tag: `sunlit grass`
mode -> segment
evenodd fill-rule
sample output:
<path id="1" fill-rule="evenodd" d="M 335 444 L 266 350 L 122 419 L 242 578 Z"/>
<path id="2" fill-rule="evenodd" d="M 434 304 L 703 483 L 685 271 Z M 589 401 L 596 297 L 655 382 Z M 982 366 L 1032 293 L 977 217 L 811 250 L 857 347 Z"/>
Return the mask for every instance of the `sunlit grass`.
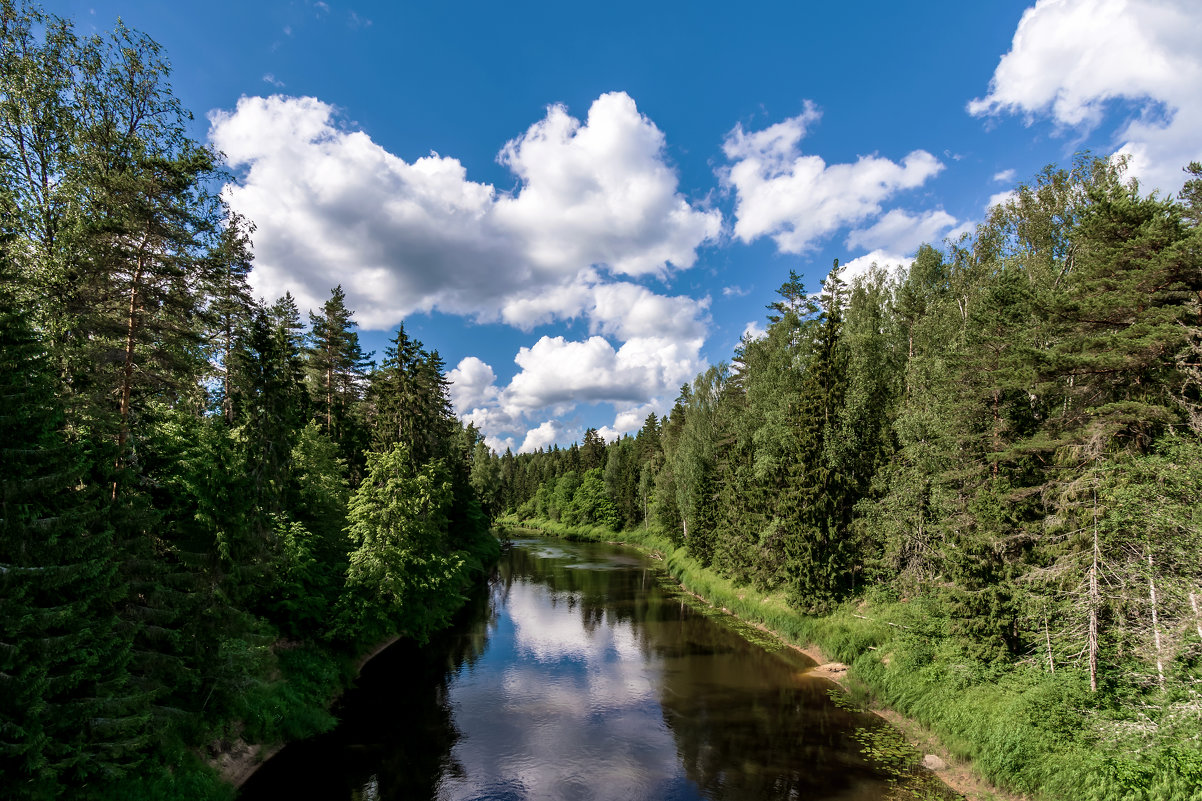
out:
<path id="1" fill-rule="evenodd" d="M 552 521 L 511 519 L 507 522 L 570 540 L 621 542 L 636 546 L 661 563 L 685 589 L 750 623 L 763 625 L 793 645 L 817 647 L 827 659 L 847 664 L 851 699 L 890 707 L 930 729 L 953 755 L 971 761 L 975 771 L 996 785 L 1042 799 L 1071 799 L 1075 801 L 1202 801 L 1202 753 L 1197 742 L 1151 745 L 1140 751 L 1122 748 L 1100 736 L 1094 719 L 1115 711 L 1101 708 L 1098 695 L 1089 693 L 1085 674 L 1065 666 L 1053 674 L 1031 663 L 986 663 L 970 657 L 966 643 L 949 634 L 949 611 L 929 598 L 896 599 L 880 592 L 846 602 L 824 617 L 807 616 L 789 608 L 783 593 L 766 594 L 731 581 L 702 566 L 658 530 L 645 529 L 617 532 L 601 527 L 572 528 Z"/>

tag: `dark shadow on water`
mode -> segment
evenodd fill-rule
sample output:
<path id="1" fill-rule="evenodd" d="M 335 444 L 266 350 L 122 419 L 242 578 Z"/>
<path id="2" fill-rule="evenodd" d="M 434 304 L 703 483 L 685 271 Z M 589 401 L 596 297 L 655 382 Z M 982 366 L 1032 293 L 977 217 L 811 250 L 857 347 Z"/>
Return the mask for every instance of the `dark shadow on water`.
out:
<path id="1" fill-rule="evenodd" d="M 805 675 L 809 659 L 698 604 L 631 551 L 604 545 L 515 538 L 489 584 L 476 593 L 454 626 L 423 647 L 401 642 L 371 661 L 337 710 L 341 723 L 332 733 L 287 747 L 245 784 L 240 800 L 310 799 L 330 801 L 381 799 L 681 799 L 840 799 L 844 801 L 920 797 L 903 789 L 913 781 L 908 767 L 874 735 L 880 720 L 830 698 L 831 683 Z"/>

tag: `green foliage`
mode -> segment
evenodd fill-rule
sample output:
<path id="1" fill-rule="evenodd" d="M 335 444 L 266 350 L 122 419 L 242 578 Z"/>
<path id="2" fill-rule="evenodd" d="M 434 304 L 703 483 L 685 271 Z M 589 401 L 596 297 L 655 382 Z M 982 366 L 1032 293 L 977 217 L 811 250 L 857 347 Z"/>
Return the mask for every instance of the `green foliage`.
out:
<path id="1" fill-rule="evenodd" d="M 878 699 L 928 725 L 991 780 L 1047 798 L 1197 798 L 1199 670 L 1202 665 L 1202 565 L 1197 499 L 1202 496 L 1202 255 L 1197 164 L 1178 200 L 1140 193 L 1118 162 L 1081 156 L 1067 170 L 1050 167 L 1016 190 L 976 231 L 941 249 L 924 244 L 909 269 L 894 276 L 873 269 L 845 288 L 834 271 L 816 300 L 792 271 L 771 305 L 767 335 L 739 343 L 730 372 L 714 367 L 684 387 L 668 417 L 650 420 L 631 448 L 622 441 L 608 447 L 604 490 L 621 519 L 602 527 L 567 503 L 580 484 L 576 449 L 518 455 L 510 475 L 526 477 L 505 490 L 514 521 L 561 536 L 633 541 L 661 556 L 672 575 L 714 604 L 845 661 Z M 632 482 L 643 514 L 629 513 Z"/>
<path id="2" fill-rule="evenodd" d="M 288 294 L 266 309 L 248 291 L 253 223 L 231 213 L 214 193 L 222 173 L 218 154 L 187 137 L 190 117 L 170 91 L 168 61 L 157 43 L 120 23 L 110 32 L 79 37 L 70 22 L 19 1 L 0 0 L 0 526 L 0 797 L 9 798 L 229 799 L 233 793 L 196 755 L 215 738 L 285 739 L 310 735 L 333 725 L 326 705 L 347 682 L 356 647 L 409 628 L 423 637 L 459 604 L 467 581 L 479 576 L 499 551 L 469 477 L 479 434 L 453 420 L 439 354 L 422 352 L 415 370 L 422 415 L 412 484 L 395 487 L 431 504 L 390 540 L 390 514 L 411 498 L 376 507 L 361 501 L 353 530 L 365 535 L 352 573 L 357 581 L 348 592 L 347 512 L 350 487 L 361 475 L 376 397 L 367 398 L 367 366 L 342 291 L 336 288 L 305 334 L 295 302 Z M 387 586 L 407 586 L 403 602 L 366 591 L 373 560 Z M 488 503 L 497 504 L 495 482 L 482 482 Z"/>
<path id="3" fill-rule="evenodd" d="M 406 447 L 399 444 L 387 453 L 368 455 L 367 475 L 350 501 L 347 530 L 353 546 L 349 559 L 346 613 L 354 628 L 375 639 L 391 631 L 400 631 L 424 641 L 431 632 L 446 625 L 451 613 L 460 605 L 458 579 L 465 562 L 463 554 L 450 551 L 447 536 L 448 515 L 453 498 L 449 472 L 439 460 L 416 467 Z"/>

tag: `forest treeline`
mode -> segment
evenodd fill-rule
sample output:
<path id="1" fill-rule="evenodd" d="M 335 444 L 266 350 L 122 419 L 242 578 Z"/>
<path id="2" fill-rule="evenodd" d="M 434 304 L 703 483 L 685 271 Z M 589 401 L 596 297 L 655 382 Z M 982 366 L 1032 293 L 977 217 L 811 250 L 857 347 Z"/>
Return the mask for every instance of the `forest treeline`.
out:
<path id="1" fill-rule="evenodd" d="M 916 672 L 938 658 L 946 665 L 940 681 L 966 688 L 1017 670 L 1032 687 L 1049 678 L 1041 709 L 993 711 L 1120 759 L 1072 797 L 1202 798 L 1202 599 L 1202 165 L 1190 164 L 1184 189 L 1177 198 L 1145 194 L 1123 177 L 1123 164 L 1083 156 L 1067 169 L 1049 167 L 996 207 L 975 231 L 942 249 L 924 245 L 908 269 L 896 273 L 875 269 L 845 284 L 837 266 L 813 295 L 792 272 L 771 305 L 766 336 L 743 338 L 730 363 L 713 366 L 684 387 L 668 416 L 649 415 L 638 433 L 608 444 L 591 429 L 571 448 L 494 456 L 484 486 L 486 502 L 522 520 L 552 521 L 548 527 L 650 528 L 665 533 L 698 564 L 743 587 L 784 598 L 798 612 L 819 615 L 868 599 L 884 608 L 923 607 L 911 648 Z M 1042 785 L 1014 764 L 995 773 L 1034 791 Z"/>
<path id="2" fill-rule="evenodd" d="M 0 624 L 0 795 L 7 799 L 224 797 L 230 793 L 198 759 L 215 740 L 270 742 L 314 733 L 333 723 L 325 708 L 364 649 L 396 633 L 422 638 L 448 621 L 469 585 L 499 548 L 471 484 L 471 461 L 481 446 L 475 429 L 462 427 L 450 410 L 443 362 L 400 329 L 383 358 L 374 362 L 362 350 L 340 287 L 305 321 L 291 296 L 258 302 L 247 285 L 253 224 L 230 212 L 216 192 L 226 178 L 219 154 L 187 137 L 188 114 L 171 92 L 167 59 L 154 41 L 119 24 L 111 33 L 83 37 L 65 20 L 10 0 L 0 0 Z"/>

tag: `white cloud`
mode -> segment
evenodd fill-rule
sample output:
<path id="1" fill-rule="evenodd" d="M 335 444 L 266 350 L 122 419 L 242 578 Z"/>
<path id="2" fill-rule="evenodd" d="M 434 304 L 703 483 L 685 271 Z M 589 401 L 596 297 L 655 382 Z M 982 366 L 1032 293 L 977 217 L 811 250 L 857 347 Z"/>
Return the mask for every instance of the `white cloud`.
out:
<path id="1" fill-rule="evenodd" d="M 993 177 L 993 181 L 1003 183 L 1009 183 L 1014 181 L 1016 177 L 1016 170 L 1012 168 L 995 173 Z"/>
<path id="2" fill-rule="evenodd" d="M 562 337 L 544 336 L 530 348 L 522 347 L 514 361 L 522 368 L 506 388 L 501 399 L 503 405 L 523 411 L 561 408 L 578 403 L 641 403 L 692 378 L 702 366 L 697 355 L 701 340 L 681 342 L 669 339 L 642 337 L 630 339 L 616 350 L 605 338 L 596 335 L 584 341 L 569 341 Z"/>
<path id="3" fill-rule="evenodd" d="M 676 340 L 704 340 L 706 320 L 703 313 L 709 306 L 709 298 L 699 300 L 686 296 L 665 296 L 654 293 L 640 285 L 623 282 L 597 285 L 592 291 L 591 306 L 586 310 L 595 331 L 624 340 L 639 338 L 668 338 Z"/>
<path id="4" fill-rule="evenodd" d="M 697 245 L 716 238 L 722 229 L 720 212 L 695 210 L 676 192 L 676 176 L 663 160 L 664 136 L 654 124 L 639 113 L 632 98 L 624 93 L 608 93 L 595 100 L 584 124 L 570 116 L 562 105 L 551 106 L 544 119 L 504 147 L 498 159 L 523 181 L 520 193 L 499 199 L 498 215 L 508 229 L 520 232 L 527 243 L 526 256 L 539 268 L 553 271 L 603 263 L 616 273 L 629 275 L 664 274 L 671 266 L 686 268 L 694 265 Z"/>
<path id="5" fill-rule="evenodd" d="M 751 321 L 746 324 L 742 334 L 742 338 L 759 339 L 766 336 L 767 332 L 763 325 L 758 321 Z"/>
<path id="6" fill-rule="evenodd" d="M 512 194 L 499 193 L 492 185 L 471 181 L 459 160 L 434 154 L 409 163 L 384 150 L 365 133 L 341 128 L 333 107 L 314 98 L 242 97 L 235 110 L 210 113 L 210 139 L 245 176 L 224 190 L 230 205 L 256 222 L 254 290 L 270 298 L 291 290 L 302 307 L 316 307 L 339 280 L 365 329 L 387 329 L 409 313 L 434 309 L 524 326 L 585 313 L 595 307 L 592 291 L 610 275 L 663 275 L 695 264 L 697 247 L 718 237 L 722 222 L 718 211 L 694 209 L 677 191 L 677 178 L 663 160 L 663 135 L 624 93 L 598 97 L 584 124 L 570 117 L 562 106 L 550 107 L 545 118 L 504 146 L 499 159 L 521 179 L 521 188 Z"/>
<path id="7" fill-rule="evenodd" d="M 496 398 L 497 392 L 495 385 L 496 375 L 491 366 L 475 356 L 470 356 L 461 360 L 455 368 L 447 372 L 446 378 L 452 383 L 449 391 L 452 404 L 458 410 L 469 411 L 477 407 L 482 406 Z"/>
<path id="8" fill-rule="evenodd" d="M 1006 190 L 992 195 L 991 195 L 986 205 L 986 211 L 996 206 L 1002 205 L 1011 199 L 1017 196 L 1016 190 Z"/>
<path id="9" fill-rule="evenodd" d="M 606 429 L 616 435 L 638 430 L 649 411 L 663 411 L 664 401 L 682 384 L 692 379 L 705 366 L 699 354 L 704 337 L 682 340 L 663 337 L 631 337 L 617 349 L 601 335 L 578 341 L 544 335 L 531 347 L 522 347 L 514 359 L 520 369 L 505 387 L 498 386 L 493 368 L 475 357 L 466 357 L 450 372 L 452 403 L 462 419 L 501 442 L 508 435 L 524 436 L 532 443 L 540 443 L 549 430 L 546 421 L 533 431 L 528 421 L 543 419 L 548 413 L 560 417 L 579 404 L 612 403 L 616 409 L 614 424 Z M 558 419 L 552 428 L 557 441 L 570 433 Z M 523 441 L 521 451 L 540 447 Z"/>
<path id="10" fill-rule="evenodd" d="M 525 330 L 558 320 L 585 318 L 591 338 L 581 342 L 545 337 L 516 354 L 521 371 L 502 388 L 491 366 L 470 356 L 449 373 L 454 408 L 498 444 L 543 442 L 544 426 L 528 433 L 529 422 L 548 409 L 562 411 L 577 403 L 611 402 L 625 408 L 650 403 L 699 371 L 710 299 L 662 295 L 634 281 L 647 277 L 662 278 L 696 264 L 698 248 L 721 235 L 721 213 L 694 207 L 678 192 L 676 175 L 664 159 L 664 136 L 625 93 L 598 97 L 583 123 L 555 105 L 522 135 L 505 144 L 497 158 L 519 178 L 519 187 L 510 194 L 469 179 L 461 161 L 434 153 L 409 163 L 383 149 L 364 132 L 346 129 L 333 107 L 316 99 L 279 96 L 242 98 L 235 110 L 210 113 L 210 137 L 243 179 L 224 188 L 229 205 L 255 221 L 253 289 L 269 299 L 291 290 L 302 309 L 319 307 L 334 283 L 341 283 L 358 321 L 366 329 L 387 329 L 413 312 L 431 310 L 506 323 Z"/>
<path id="11" fill-rule="evenodd" d="M 1112 133 L 1116 151 L 1131 154 L 1130 173 L 1153 186 L 1170 192 L 1180 187 L 1184 178 L 1180 167 L 1202 157 L 1202 91 L 1202 5 L 1195 0 L 1042 0 L 1022 15 L 1009 52 L 1002 57 L 991 80 L 988 94 L 967 104 L 972 115 L 1025 114 L 1029 125 L 1037 116 L 1049 115 L 1058 125 L 1092 131 L 1103 121 L 1108 104 L 1117 100 L 1131 101 L 1139 111 Z"/>
<path id="12" fill-rule="evenodd" d="M 518 452 L 526 453 L 550 446 L 558 440 L 560 435 L 560 426 L 558 422 L 553 420 L 543 422 L 537 427 L 527 433 Z"/>
<path id="13" fill-rule="evenodd" d="M 267 83 L 278 88 L 286 86 L 282 80 L 277 79 L 275 75 L 271 73 L 266 73 L 262 76 L 262 80 Z"/>
<path id="14" fill-rule="evenodd" d="M 942 170 L 943 166 L 930 152 L 913 150 L 898 163 L 878 156 L 862 156 L 856 163 L 827 165 L 819 155 L 803 155 L 798 147 L 809 126 L 821 117 L 815 106 L 807 101 L 803 114 L 749 134 L 739 124 L 728 134 L 722 149 L 732 165 L 721 173 L 723 182 L 736 190 L 735 234 L 743 243 L 771 235 L 781 253 L 801 253 L 814 247 L 818 241 L 844 226 L 858 224 L 880 213 L 882 203 L 897 192 L 918 187 Z"/>
<path id="15" fill-rule="evenodd" d="M 743 288 L 737 285 L 733 285 L 731 286 L 727 286 L 723 288 L 723 296 L 728 297 L 742 297 L 747 295 L 750 291 L 749 289 Z"/>
<path id="16" fill-rule="evenodd" d="M 874 250 L 884 250 L 896 253 L 914 253 L 922 243 L 938 243 L 957 223 L 956 218 L 941 209 L 931 210 L 915 216 L 899 208 L 888 212 L 868 228 L 852 230 L 846 240 L 847 247 Z"/>
<path id="17" fill-rule="evenodd" d="M 873 265 L 888 272 L 897 272 L 899 268 L 906 268 L 912 263 L 913 258 L 900 253 L 878 249 L 842 264 L 841 278 L 849 285 L 858 277 L 867 274 Z"/>
<path id="18" fill-rule="evenodd" d="M 629 434 L 634 433 L 641 429 L 648 415 L 652 413 L 661 414 L 663 403 L 646 403 L 637 406 L 621 409 L 616 414 L 612 429 L 621 434 Z"/>

